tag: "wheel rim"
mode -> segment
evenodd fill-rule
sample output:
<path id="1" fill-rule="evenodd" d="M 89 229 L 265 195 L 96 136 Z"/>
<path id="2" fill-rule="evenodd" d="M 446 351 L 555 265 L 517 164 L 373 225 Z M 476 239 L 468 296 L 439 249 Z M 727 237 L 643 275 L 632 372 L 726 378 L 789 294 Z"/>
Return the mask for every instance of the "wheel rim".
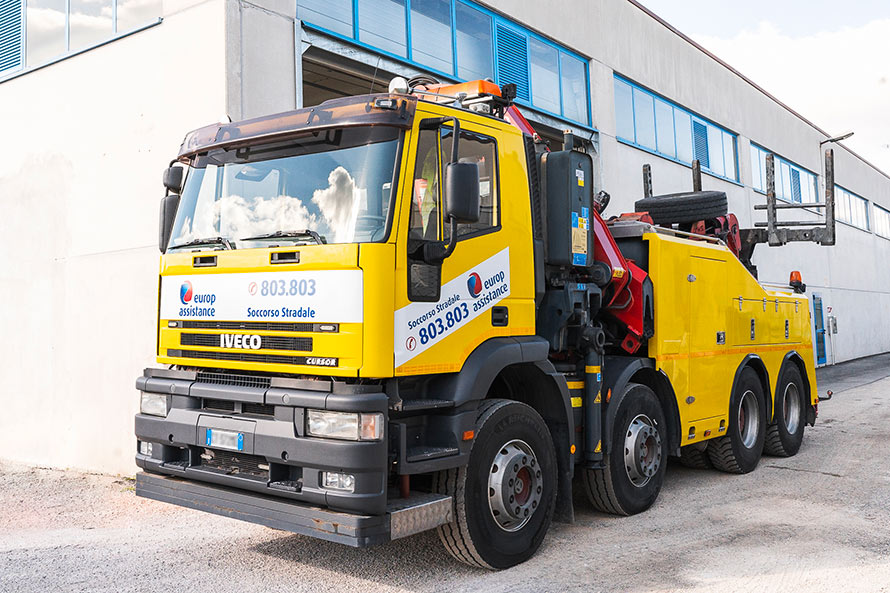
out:
<path id="1" fill-rule="evenodd" d="M 748 449 L 753 448 L 758 436 L 760 418 L 759 415 L 759 405 L 756 397 L 752 391 L 749 390 L 743 393 L 739 408 L 738 419 L 738 423 L 739 433 L 743 446 Z"/>
<path id="2" fill-rule="evenodd" d="M 624 458 L 627 475 L 633 485 L 637 487 L 641 487 L 647 484 L 660 468 L 662 457 L 661 438 L 656 425 L 647 415 L 640 414 L 633 419 L 627 430 L 624 445 Z"/>
<path id="3" fill-rule="evenodd" d="M 783 397 L 783 410 L 784 422 L 786 429 L 789 434 L 796 434 L 800 423 L 800 417 L 801 405 L 799 391 L 797 385 L 792 382 L 786 386 Z"/>
<path id="4" fill-rule="evenodd" d="M 528 444 L 521 440 L 511 440 L 502 447 L 492 462 L 488 479 L 488 496 L 490 511 L 497 525 L 505 531 L 512 532 L 521 529 L 532 517 L 539 505 L 543 494 L 543 484 L 542 473 L 534 452 Z"/>

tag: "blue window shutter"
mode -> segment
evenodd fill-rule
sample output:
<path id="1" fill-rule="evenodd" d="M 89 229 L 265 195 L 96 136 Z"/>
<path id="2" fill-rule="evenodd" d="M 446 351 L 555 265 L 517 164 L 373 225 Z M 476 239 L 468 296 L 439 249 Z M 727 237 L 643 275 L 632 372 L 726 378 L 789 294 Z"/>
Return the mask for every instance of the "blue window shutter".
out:
<path id="1" fill-rule="evenodd" d="M 498 85 L 512 83 L 517 85 L 517 98 L 524 101 L 530 101 L 528 63 L 528 44 L 527 37 L 498 23 L 496 28 L 497 36 L 497 67 Z"/>
<path id="2" fill-rule="evenodd" d="M 700 161 L 701 168 L 710 168 L 709 154 L 708 149 L 708 143 L 707 126 L 697 121 L 693 121 L 693 132 L 694 158 Z"/>
<path id="3" fill-rule="evenodd" d="M 0 75 L 22 67 L 22 4 L 21 0 L 0 0 Z"/>
<path id="4" fill-rule="evenodd" d="M 792 167 L 791 171 L 792 201 L 798 203 L 802 201 L 801 196 L 800 172 Z"/>

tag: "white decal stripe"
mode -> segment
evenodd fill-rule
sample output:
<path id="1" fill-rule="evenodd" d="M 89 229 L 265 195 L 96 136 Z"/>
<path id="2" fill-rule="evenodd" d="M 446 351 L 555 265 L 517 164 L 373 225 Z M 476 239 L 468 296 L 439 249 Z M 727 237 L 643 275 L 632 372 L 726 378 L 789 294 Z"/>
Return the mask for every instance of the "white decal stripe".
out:
<path id="1" fill-rule="evenodd" d="M 328 323 L 361 323 L 363 319 L 363 279 L 361 270 L 320 270 L 283 272 L 179 275 L 162 277 L 160 315 L 162 319 L 178 319 Z"/>
<path id="2" fill-rule="evenodd" d="M 440 300 L 435 303 L 412 303 L 396 311 L 394 322 L 394 346 L 395 366 L 399 367 L 461 328 L 469 321 L 483 314 L 510 294 L 509 247 L 505 249 L 454 278 L 442 286 Z"/>

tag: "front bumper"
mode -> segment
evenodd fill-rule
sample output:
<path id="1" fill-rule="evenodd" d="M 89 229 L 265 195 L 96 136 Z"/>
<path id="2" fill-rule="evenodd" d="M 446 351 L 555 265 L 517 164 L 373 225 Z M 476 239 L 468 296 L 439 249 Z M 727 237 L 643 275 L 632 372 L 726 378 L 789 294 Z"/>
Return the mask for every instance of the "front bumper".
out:
<path id="1" fill-rule="evenodd" d="M 236 489 L 139 472 L 136 481 L 136 492 L 139 496 L 199 510 L 356 547 L 364 547 L 419 533 L 452 521 L 452 497 L 438 494 L 414 493 L 409 498 L 390 501 L 384 515 L 362 515 L 339 512 L 285 500 L 276 497 L 246 493 Z"/>
<path id="2" fill-rule="evenodd" d="M 379 388 L 326 381 L 313 381 L 156 369 L 148 369 L 137 381 L 137 388 L 142 391 L 166 394 L 170 412 L 165 418 L 141 414 L 135 417 L 135 432 L 139 443 L 151 443 L 151 455 L 136 453 L 136 464 L 148 472 L 178 477 L 318 507 L 372 516 L 383 516 L 387 511 L 387 483 L 389 464 L 387 447 L 388 429 L 380 441 L 346 441 L 306 436 L 304 426 L 306 408 L 347 412 L 378 412 L 387 417 L 387 396 Z M 235 452 L 206 447 L 207 429 L 235 431 L 243 434 L 243 450 Z M 347 473 L 355 476 L 354 492 L 345 492 L 321 487 L 324 471 Z"/>

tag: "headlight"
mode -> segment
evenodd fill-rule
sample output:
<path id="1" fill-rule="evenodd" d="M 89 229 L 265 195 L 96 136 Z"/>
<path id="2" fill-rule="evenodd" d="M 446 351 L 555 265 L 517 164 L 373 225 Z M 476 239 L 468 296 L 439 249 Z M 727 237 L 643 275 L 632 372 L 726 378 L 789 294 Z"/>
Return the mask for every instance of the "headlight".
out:
<path id="1" fill-rule="evenodd" d="M 341 490 L 347 492 L 354 492 L 355 486 L 355 477 L 351 474 L 332 472 L 323 472 L 323 487 L 327 489 Z"/>
<path id="2" fill-rule="evenodd" d="M 307 410 L 306 433 L 311 436 L 351 440 L 381 440 L 383 433 L 383 414 L 377 413 L 365 413 L 361 414 L 315 410 Z"/>
<path id="3" fill-rule="evenodd" d="M 146 392 L 141 392 L 141 401 L 140 410 L 142 414 L 155 415 L 155 416 L 166 417 L 168 412 L 167 403 L 167 395 L 163 394 Z"/>

